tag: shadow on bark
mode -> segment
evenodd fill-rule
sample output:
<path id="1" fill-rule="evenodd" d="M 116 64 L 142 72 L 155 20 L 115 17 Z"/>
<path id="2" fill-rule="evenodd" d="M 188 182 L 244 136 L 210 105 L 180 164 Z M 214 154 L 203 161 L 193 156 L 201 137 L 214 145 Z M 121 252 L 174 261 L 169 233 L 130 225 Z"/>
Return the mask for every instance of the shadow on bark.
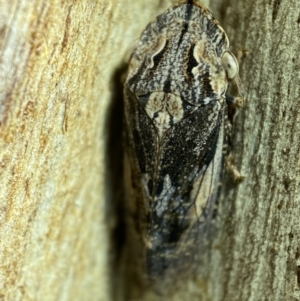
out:
<path id="1" fill-rule="evenodd" d="M 109 254 L 110 258 L 110 266 L 111 292 L 112 300 L 118 300 L 123 293 L 121 266 L 122 260 L 122 252 L 124 248 L 126 231 L 123 176 L 124 172 L 123 167 L 124 146 L 123 139 L 123 110 L 124 106 L 123 95 L 123 86 L 122 79 L 128 66 L 123 65 L 116 70 L 111 79 L 111 86 L 112 96 L 107 115 L 106 125 L 105 129 L 107 134 L 106 143 L 107 148 L 105 153 L 106 157 L 106 184 L 106 209 L 107 223 L 110 227 L 111 231 L 110 236 L 111 237 Z"/>

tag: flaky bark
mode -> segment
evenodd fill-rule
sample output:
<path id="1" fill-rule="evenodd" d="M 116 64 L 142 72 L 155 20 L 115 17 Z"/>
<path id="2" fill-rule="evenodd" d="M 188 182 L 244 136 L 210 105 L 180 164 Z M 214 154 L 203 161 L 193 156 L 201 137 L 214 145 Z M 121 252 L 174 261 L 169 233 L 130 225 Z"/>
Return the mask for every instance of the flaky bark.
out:
<path id="1" fill-rule="evenodd" d="M 120 125 L 111 111 L 118 111 L 120 91 L 114 91 L 118 86 L 114 85 L 116 71 L 122 63 L 127 50 L 136 40 L 146 24 L 170 5 L 170 1 L 25 1 L 1 1 L 0 118 L 0 205 L 1 209 L 0 240 L 0 300 L 111 300 L 111 290 L 109 245 L 109 239 L 114 220 L 111 208 L 114 198 L 111 190 L 117 185 L 110 173 L 114 149 L 120 146 L 121 131 L 115 128 Z M 246 105 L 240 111 L 234 123 L 233 159 L 247 179 L 237 186 L 228 175 L 220 205 L 218 221 L 220 230 L 212 252 L 209 277 L 190 291 L 182 292 L 183 300 L 211 300 L 217 301 L 300 300 L 297 268 L 300 264 L 299 238 L 300 164 L 299 160 L 300 118 L 298 113 L 300 100 L 300 41 L 300 2 L 296 0 L 211 1 L 210 8 L 227 32 L 234 52 L 242 48 L 249 52 L 242 60 L 241 75 L 247 95 Z"/>

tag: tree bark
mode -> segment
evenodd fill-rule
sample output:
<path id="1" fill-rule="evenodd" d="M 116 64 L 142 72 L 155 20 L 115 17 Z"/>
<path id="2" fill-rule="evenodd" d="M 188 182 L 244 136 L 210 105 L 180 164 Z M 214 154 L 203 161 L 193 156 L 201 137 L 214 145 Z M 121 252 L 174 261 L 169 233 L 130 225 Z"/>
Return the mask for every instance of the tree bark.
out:
<path id="1" fill-rule="evenodd" d="M 112 231 L 115 225 L 113 189 L 118 185 L 116 174 L 122 153 L 120 113 L 122 108 L 120 97 L 122 88 L 115 83 L 126 54 L 147 23 L 169 6 L 171 1 L 73 1 L 52 1 L 1 0 L 0 121 L 0 300 L 112 300 L 114 270 L 110 269 L 112 259 L 109 254 L 116 245 L 110 244 Z M 200 280 L 188 290 L 168 300 L 260 301 L 265 300 L 279 301 L 300 300 L 300 259 L 299 232 L 300 171 L 299 152 L 300 126 L 298 110 L 300 102 L 300 14 L 300 2 L 295 0 L 210 1 L 211 10 L 227 33 L 234 52 L 240 49 L 247 50 L 248 55 L 242 59 L 240 74 L 247 94 L 246 103 L 235 118 L 232 155 L 235 163 L 246 178 L 241 184 L 235 184 L 229 173 L 224 182 L 217 223 L 219 230 L 211 255 L 208 277 Z M 145 300 L 158 300 L 158 297 L 145 296 Z"/>
<path id="2" fill-rule="evenodd" d="M 300 202 L 300 165 L 299 158 L 300 136 L 300 118 L 298 112 L 300 101 L 300 60 L 299 17 L 300 1 L 260 1 L 220 1 L 214 6 L 220 14 L 220 20 L 228 34 L 234 50 L 240 48 L 246 50 L 249 54 L 242 60 L 240 72 L 247 96 L 245 105 L 240 111 L 234 124 L 233 157 L 242 174 L 246 176 L 245 180 L 235 187 L 228 180 L 225 184 L 220 211 L 221 221 L 220 240 L 218 241 L 219 251 L 215 251 L 210 281 L 210 300 L 260 300 L 288 301 L 300 300 L 300 276 L 299 272 L 300 260 L 300 225 L 299 220 Z"/>

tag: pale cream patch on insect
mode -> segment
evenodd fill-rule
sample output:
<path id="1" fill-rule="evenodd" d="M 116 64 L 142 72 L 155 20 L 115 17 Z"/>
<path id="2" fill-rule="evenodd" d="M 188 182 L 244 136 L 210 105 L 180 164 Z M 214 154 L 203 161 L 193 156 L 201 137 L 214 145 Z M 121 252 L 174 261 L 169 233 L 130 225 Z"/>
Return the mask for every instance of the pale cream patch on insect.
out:
<path id="1" fill-rule="evenodd" d="M 142 51 L 138 48 L 135 50 L 130 58 L 130 62 L 128 78 L 134 76 L 137 72 L 138 71 L 142 61 L 145 60 L 147 61 L 148 68 L 152 68 L 154 67 L 154 63 L 153 59 L 155 55 L 159 54 L 164 48 L 166 44 L 166 38 L 164 35 L 160 36 L 156 43 L 153 47 L 147 48 L 147 51 Z"/>
<path id="2" fill-rule="evenodd" d="M 195 214 L 194 218 L 201 216 L 202 212 L 205 207 L 207 200 L 210 194 L 210 182 L 205 182 L 205 178 L 204 175 L 209 176 L 207 173 L 208 169 L 206 165 L 203 165 L 201 170 L 200 170 L 198 179 L 193 183 L 193 188 L 190 195 L 192 200 L 196 200 L 195 203 L 195 208 L 192 208 L 191 215 Z"/>
<path id="3" fill-rule="evenodd" d="M 160 37 L 156 46 L 156 48 L 152 54 L 150 60 L 150 64 L 148 66 L 149 68 L 153 68 L 154 66 L 154 62 L 153 58 L 163 50 L 166 44 L 166 40 L 167 41 L 165 37 Z"/>
<path id="4" fill-rule="evenodd" d="M 196 65 L 198 66 L 192 68 L 192 73 L 196 79 L 203 74 L 202 73 L 202 72 L 200 68 L 199 68 L 203 62 L 204 60 L 204 55 L 206 46 L 204 41 L 200 40 L 202 41 L 197 42 L 193 50 L 193 56 L 199 65 Z"/>
<path id="5" fill-rule="evenodd" d="M 153 92 L 150 96 L 145 108 L 147 114 L 153 121 L 158 131 L 159 136 L 162 137 L 165 131 L 169 129 L 172 125 L 177 123 L 183 119 L 184 113 L 183 107 L 182 105 L 182 101 L 180 97 L 176 95 L 171 93 L 157 92 Z"/>
<path id="6" fill-rule="evenodd" d="M 218 66 L 213 66 L 212 64 L 210 72 L 211 75 L 210 78 L 210 83 L 211 87 L 215 94 L 219 96 L 220 97 L 224 94 L 227 88 L 228 82 L 227 78 L 226 77 L 226 73 L 224 69 L 222 69 Z"/>
<path id="7" fill-rule="evenodd" d="M 209 131 L 212 131 L 214 127 L 215 127 L 218 120 L 218 116 L 222 106 L 222 101 L 217 101 L 214 106 L 210 114 L 208 115 L 207 120 L 209 121 L 210 125 L 208 128 Z"/>
<path id="8" fill-rule="evenodd" d="M 204 32 L 202 35 L 202 39 L 196 43 L 196 44 L 193 50 L 193 55 L 196 61 L 199 63 L 201 62 L 201 58 L 203 61 L 204 57 L 204 53 L 206 48 L 206 43 L 204 42 L 206 39 L 206 35 Z"/>
<path id="9" fill-rule="evenodd" d="M 194 59 L 200 64 L 198 66 L 194 67 L 192 71 L 195 76 L 199 71 L 199 66 L 201 66 L 204 62 L 204 64 L 211 65 L 212 63 L 215 59 L 215 55 L 216 55 L 214 51 L 208 48 L 207 42 L 207 37 L 206 33 L 202 33 L 201 39 L 195 44 L 193 51 L 193 55 Z M 201 71 L 200 74 L 201 76 Z"/>
<path id="10" fill-rule="evenodd" d="M 200 64 L 204 62 L 205 63 L 209 65 L 214 65 L 216 60 L 216 55 L 217 57 L 214 47 L 213 49 L 209 43 L 207 43 L 208 38 L 206 34 L 207 33 L 202 33 L 200 40 L 196 43 L 193 51 L 193 55 L 196 61 Z M 220 38 L 222 37 L 221 35 Z"/>
<path id="11" fill-rule="evenodd" d="M 152 92 L 150 96 L 145 108 L 146 111 L 148 115 L 152 120 L 154 116 L 154 114 L 158 112 L 164 108 L 164 94 L 166 93 L 160 92 Z"/>
<path id="12" fill-rule="evenodd" d="M 155 202 L 157 202 L 156 207 L 156 211 L 158 216 L 161 217 L 167 210 L 170 203 L 170 199 L 171 199 L 176 189 L 176 188 L 172 186 L 171 179 L 168 173 L 164 178 L 163 189 L 159 196 L 156 196 L 155 198 Z"/>
<path id="13" fill-rule="evenodd" d="M 173 122 L 174 124 L 178 123 L 182 119 L 184 115 L 184 111 L 182 105 L 182 101 L 180 97 L 173 94 L 168 94 L 169 97 L 167 105 L 167 109 L 169 113 L 173 118 Z"/>
<path id="14" fill-rule="evenodd" d="M 192 191 L 191 192 L 191 198 L 195 200 L 194 207 L 190 213 L 191 217 L 198 218 L 202 215 L 203 211 L 210 199 L 216 197 L 220 183 L 219 182 L 222 165 L 223 149 L 223 141 L 224 129 L 222 124 L 220 128 L 219 136 L 215 153 L 213 159 L 208 166 L 204 165 L 199 173 L 198 179 L 194 182 Z"/>
<path id="15" fill-rule="evenodd" d="M 216 58 L 216 54 L 213 49 L 208 49 L 208 48 L 205 42 L 205 34 L 201 40 L 197 42 L 195 46 L 193 51 L 193 55 L 195 59 L 199 64 L 199 65 L 193 68 L 192 72 L 195 78 L 202 77 L 201 64 L 206 64 L 210 66 L 210 84 L 213 91 L 215 95 L 219 98 L 223 95 L 227 88 L 227 82 L 226 73 L 220 62 L 216 64 L 215 56 Z M 211 101 L 211 97 L 207 97 L 202 100 L 206 104 Z M 224 37 L 221 34 L 220 39 Z"/>
<path id="16" fill-rule="evenodd" d="M 163 137 L 162 136 L 166 130 L 167 130 L 171 127 L 170 116 L 166 111 L 162 111 L 164 112 L 158 112 L 158 116 L 154 118 L 154 121 L 157 127 L 158 131 L 160 137 Z"/>

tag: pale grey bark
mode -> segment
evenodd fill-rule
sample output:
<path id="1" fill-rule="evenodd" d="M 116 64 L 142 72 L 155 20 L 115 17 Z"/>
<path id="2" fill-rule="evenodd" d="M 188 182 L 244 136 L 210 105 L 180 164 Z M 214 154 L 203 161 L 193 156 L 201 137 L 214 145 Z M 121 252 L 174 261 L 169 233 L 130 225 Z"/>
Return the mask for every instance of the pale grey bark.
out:
<path id="1" fill-rule="evenodd" d="M 221 202 L 223 223 L 220 245 L 219 262 L 213 262 L 211 300 L 287 301 L 300 300 L 300 285 L 297 271 L 300 264 L 299 252 L 300 248 L 300 163 L 299 158 L 300 136 L 300 117 L 299 113 L 300 93 L 300 1 L 260 1 L 227 1 L 214 4 L 216 10 L 222 13 L 220 18 L 232 42 L 232 50 L 244 49 L 249 53 L 241 62 L 241 75 L 247 95 L 245 107 L 241 109 L 234 125 L 233 157 L 242 174 L 246 176 L 244 182 L 235 186 L 228 182 Z M 218 289 L 214 289 L 213 282 Z"/>

